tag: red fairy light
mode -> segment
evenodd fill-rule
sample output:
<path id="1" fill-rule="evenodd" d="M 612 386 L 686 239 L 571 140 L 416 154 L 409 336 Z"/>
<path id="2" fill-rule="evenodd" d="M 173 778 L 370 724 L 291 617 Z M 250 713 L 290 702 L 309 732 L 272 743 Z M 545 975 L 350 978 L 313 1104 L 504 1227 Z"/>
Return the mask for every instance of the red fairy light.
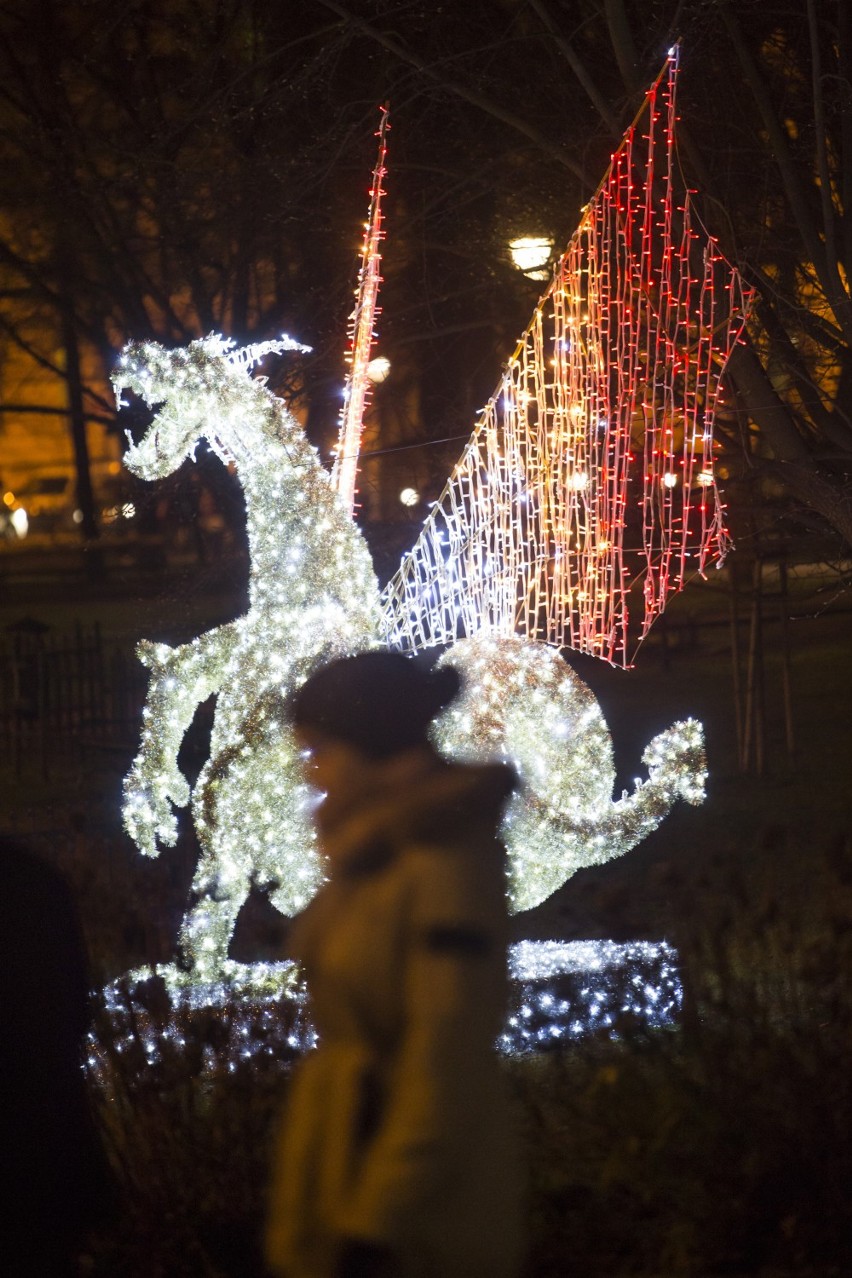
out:
<path id="1" fill-rule="evenodd" d="M 408 648 L 442 644 L 485 627 L 591 653 L 613 663 L 627 665 L 671 594 L 683 588 L 687 566 L 700 572 L 727 553 L 728 537 L 712 472 L 713 418 L 721 373 L 744 325 L 751 297 L 739 275 L 696 227 L 691 196 L 677 187 L 674 142 L 677 51 L 673 52 L 646 98 L 645 109 L 627 132 L 595 197 L 589 205 L 463 454 L 413 548 L 385 592 L 385 627 L 390 640 Z M 635 594 L 638 616 L 629 616 Z"/>
<path id="2" fill-rule="evenodd" d="M 349 330 L 350 349 L 346 357 L 348 371 L 344 387 L 344 403 L 341 415 L 337 455 L 332 474 L 332 481 L 350 512 L 354 512 L 358 463 L 365 412 L 368 406 L 371 386 L 367 371 L 375 337 L 374 324 L 378 311 L 377 302 L 380 283 L 382 224 L 381 200 L 385 193 L 382 185 L 386 172 L 386 136 L 389 129 L 389 107 L 383 105 L 377 136 L 379 140 L 378 156 L 371 183 L 369 213 L 364 232 L 355 307 L 350 317 Z"/>

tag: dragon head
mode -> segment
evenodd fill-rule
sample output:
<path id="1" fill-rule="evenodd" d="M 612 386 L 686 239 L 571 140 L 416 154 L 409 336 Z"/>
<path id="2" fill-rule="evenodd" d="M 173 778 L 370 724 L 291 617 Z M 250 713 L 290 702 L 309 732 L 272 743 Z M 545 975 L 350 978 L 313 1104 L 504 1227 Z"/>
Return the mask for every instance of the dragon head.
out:
<path id="1" fill-rule="evenodd" d="M 257 392 L 257 386 L 247 374 L 265 353 L 308 349 L 286 337 L 244 348 L 235 348 L 233 342 L 213 333 L 184 347 L 169 350 L 155 342 L 129 343 L 124 349 L 112 380 L 119 408 L 124 407 L 123 394 L 129 392 L 139 397 L 149 408 L 158 410 L 140 442 L 130 441 L 123 460 L 130 471 L 146 481 L 162 478 L 176 471 L 187 457 L 193 456 L 196 445 L 205 436 L 216 452 L 226 460 L 231 456 L 230 439 L 245 414 L 247 396 Z"/>

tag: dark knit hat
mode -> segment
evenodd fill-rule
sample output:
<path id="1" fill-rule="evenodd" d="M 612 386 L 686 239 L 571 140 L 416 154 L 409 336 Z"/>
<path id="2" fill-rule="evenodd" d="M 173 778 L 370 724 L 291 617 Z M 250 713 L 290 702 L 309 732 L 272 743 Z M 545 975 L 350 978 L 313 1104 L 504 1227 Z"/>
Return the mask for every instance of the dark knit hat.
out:
<path id="1" fill-rule="evenodd" d="M 456 697 L 460 687 L 459 675 L 453 667 L 429 668 L 418 659 L 406 657 L 399 653 L 377 650 L 334 661 L 316 671 L 296 693 L 290 702 L 290 719 L 297 728 L 312 729 L 351 745 L 369 757 L 376 759 L 387 758 L 398 752 L 427 742 L 429 725 L 435 716 Z"/>

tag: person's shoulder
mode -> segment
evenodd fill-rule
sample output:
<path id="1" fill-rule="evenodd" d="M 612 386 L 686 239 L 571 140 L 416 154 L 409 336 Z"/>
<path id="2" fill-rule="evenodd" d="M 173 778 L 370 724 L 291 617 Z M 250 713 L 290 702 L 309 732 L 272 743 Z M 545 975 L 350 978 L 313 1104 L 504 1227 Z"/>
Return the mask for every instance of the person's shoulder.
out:
<path id="1" fill-rule="evenodd" d="M 477 835 L 486 838 L 494 836 L 501 821 L 505 806 L 517 784 L 517 776 L 512 767 L 504 763 L 472 764 L 440 761 L 419 793 L 410 830 L 412 841 L 451 847 L 460 842 L 468 842 Z"/>
<path id="2" fill-rule="evenodd" d="M 401 848 L 394 869 L 394 891 L 399 902 L 407 901 L 413 919 L 477 919 L 486 921 L 489 927 L 501 921 L 507 911 L 506 889 L 507 883 L 505 850 L 494 830 L 473 826 L 465 830 L 436 839 L 411 840 Z"/>

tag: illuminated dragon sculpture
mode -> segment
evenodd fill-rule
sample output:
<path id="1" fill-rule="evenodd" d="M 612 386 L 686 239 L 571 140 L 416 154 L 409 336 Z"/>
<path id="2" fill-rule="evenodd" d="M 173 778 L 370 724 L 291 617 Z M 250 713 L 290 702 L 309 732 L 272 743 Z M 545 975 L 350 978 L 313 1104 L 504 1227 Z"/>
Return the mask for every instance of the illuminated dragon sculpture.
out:
<path id="1" fill-rule="evenodd" d="M 155 411 L 152 424 L 125 452 L 126 467 L 142 479 L 156 481 L 177 470 L 203 440 L 233 468 L 244 490 L 251 564 L 249 609 L 245 615 L 177 647 L 143 640 L 137 652 L 151 673 L 140 748 L 124 784 L 124 825 L 142 853 L 151 856 L 177 840 L 176 809 L 190 804 L 201 851 L 180 936 L 180 967 L 189 982 L 211 982 L 234 968 L 227 954 L 237 915 L 252 885 L 267 891 L 273 904 L 286 915 L 304 906 L 322 878 L 310 817 L 311 799 L 280 707 L 318 663 L 380 642 L 380 595 L 366 543 L 293 415 L 250 370 L 265 353 L 294 348 L 289 339 L 239 350 L 215 335 L 171 351 L 151 342 L 126 347 L 114 379 L 117 395 L 129 390 Z M 442 658 L 460 667 L 464 693 L 435 729 L 439 747 L 453 757 L 508 757 L 515 762 L 525 786 L 507 811 L 504 833 L 510 860 L 510 891 L 514 908 L 527 909 L 544 899 L 581 866 L 600 863 L 628 851 L 662 820 L 678 797 L 697 804 L 704 796 L 703 730 L 692 720 L 677 724 L 651 741 L 643 757 L 651 776 L 630 795 L 613 802 L 614 769 L 610 736 L 595 698 L 552 647 L 485 630 L 459 642 Z M 176 764 L 180 745 L 199 705 L 215 694 L 217 699 L 209 756 L 192 790 Z"/>

